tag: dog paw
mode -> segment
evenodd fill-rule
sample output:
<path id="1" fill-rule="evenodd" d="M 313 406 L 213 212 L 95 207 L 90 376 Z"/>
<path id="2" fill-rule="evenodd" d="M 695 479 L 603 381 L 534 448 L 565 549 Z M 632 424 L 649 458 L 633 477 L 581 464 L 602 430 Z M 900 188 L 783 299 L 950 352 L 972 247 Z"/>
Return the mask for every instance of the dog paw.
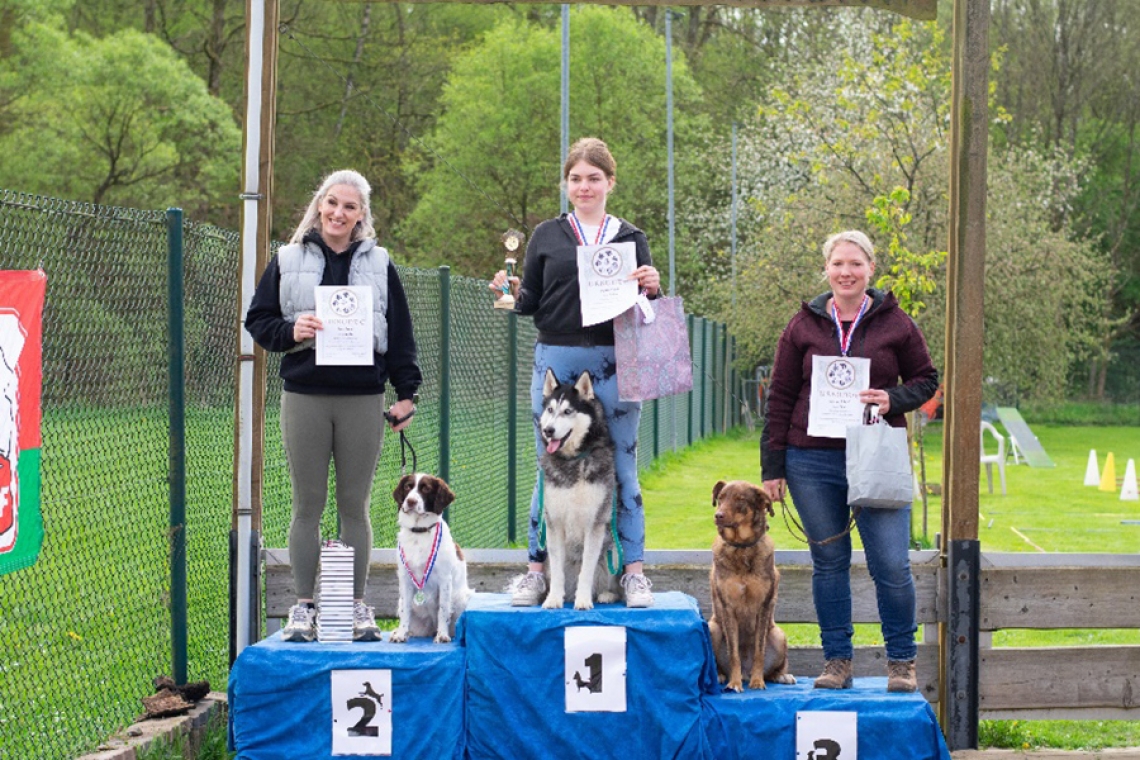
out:
<path id="1" fill-rule="evenodd" d="M 390 636 L 389 643 L 405 643 L 408 639 L 408 629 L 396 629 Z"/>
<path id="2" fill-rule="evenodd" d="M 544 602 L 543 601 L 542 607 L 546 609 L 561 609 L 564 605 L 564 601 L 563 597 L 549 594 Z"/>
<path id="3" fill-rule="evenodd" d="M 729 681 L 724 688 L 739 693 L 743 693 L 743 688 L 742 681 L 738 680 L 733 681 Z"/>
<path id="4" fill-rule="evenodd" d="M 614 602 L 618 601 L 618 596 L 616 593 L 608 592 L 604 592 L 599 594 L 598 598 L 598 602 L 604 604 L 614 603 Z"/>
<path id="5" fill-rule="evenodd" d="M 450 643 L 452 640 L 449 634 L 441 632 L 436 635 L 434 639 L 434 643 L 439 644 L 443 644 Z"/>
<path id="6" fill-rule="evenodd" d="M 778 676 L 772 679 L 773 683 L 777 683 L 791 685 L 796 683 L 796 679 L 793 675 L 785 673 Z"/>
<path id="7" fill-rule="evenodd" d="M 751 689 L 766 689 L 766 684 L 762 678 L 758 679 L 754 678 L 750 680 L 749 687 Z"/>
<path id="8" fill-rule="evenodd" d="M 590 610 L 594 607 L 592 598 L 589 596 L 582 597 L 578 595 L 575 599 L 574 608 L 576 610 Z"/>

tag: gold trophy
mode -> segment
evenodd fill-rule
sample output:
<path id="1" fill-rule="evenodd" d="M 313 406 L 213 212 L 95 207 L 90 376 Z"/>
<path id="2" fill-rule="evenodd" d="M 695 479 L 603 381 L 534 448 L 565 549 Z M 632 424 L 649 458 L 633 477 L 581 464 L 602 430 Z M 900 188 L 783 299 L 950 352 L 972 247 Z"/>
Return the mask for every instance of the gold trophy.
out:
<path id="1" fill-rule="evenodd" d="M 521 232 L 511 229 L 506 232 L 501 238 L 507 253 L 505 260 L 505 268 L 507 279 L 502 286 L 503 295 L 494 302 L 495 309 L 508 309 L 513 310 L 515 305 L 515 298 L 511 293 L 510 278 L 515 276 L 515 268 L 517 261 L 513 254 L 521 247 L 524 237 Z"/>

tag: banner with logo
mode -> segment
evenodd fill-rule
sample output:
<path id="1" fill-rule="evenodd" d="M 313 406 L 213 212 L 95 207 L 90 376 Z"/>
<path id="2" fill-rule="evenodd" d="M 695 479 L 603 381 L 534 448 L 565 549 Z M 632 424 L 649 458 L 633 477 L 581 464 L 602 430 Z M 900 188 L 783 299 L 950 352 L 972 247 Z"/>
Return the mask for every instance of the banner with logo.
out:
<path id="1" fill-rule="evenodd" d="M 40 509 L 41 407 L 42 363 L 42 315 L 46 289 L 46 275 L 42 270 L 32 271 L 0 271 L 0 575 L 30 566 L 36 561 L 43 541 L 43 523 Z"/>

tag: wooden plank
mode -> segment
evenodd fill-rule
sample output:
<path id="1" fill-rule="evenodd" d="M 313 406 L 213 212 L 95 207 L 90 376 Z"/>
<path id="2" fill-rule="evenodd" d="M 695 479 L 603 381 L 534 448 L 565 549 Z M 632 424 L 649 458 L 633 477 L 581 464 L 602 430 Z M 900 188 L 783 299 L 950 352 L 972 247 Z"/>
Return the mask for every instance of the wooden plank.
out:
<path id="1" fill-rule="evenodd" d="M 647 552 L 645 557 L 647 572 L 658 590 L 680 591 L 695 597 L 706 620 L 711 613 L 708 576 L 712 551 L 687 551 L 683 552 Z M 810 557 L 806 551 L 796 552 L 777 552 L 777 561 L 781 563 L 781 584 L 777 615 L 779 622 L 815 623 L 816 619 L 811 593 Z M 464 550 L 468 557 L 469 584 L 479 592 L 499 593 L 505 591 L 511 579 L 524 571 L 526 555 L 524 550 Z M 395 550 L 374 548 L 365 598 L 380 617 L 395 617 L 398 592 Z M 289 565 L 288 551 L 284 549 L 266 549 L 265 554 L 266 613 L 269 618 L 284 617 L 296 598 Z M 934 552 L 914 552 L 912 563 L 916 584 L 918 623 L 938 623 L 938 571 Z M 852 578 L 853 618 L 856 623 L 875 623 L 879 621 L 873 586 L 860 551 L 853 555 Z"/>
<path id="2" fill-rule="evenodd" d="M 1140 566 L 1110 567 L 1060 567 L 982 568 L 980 627 L 984 630 L 998 630 L 1007 628 L 1051 629 L 1066 628 L 1140 628 Z"/>
<path id="3" fill-rule="evenodd" d="M 1018 448 L 1031 467 L 1051 468 L 1056 466 L 1047 453 L 1018 410 L 1012 407 L 997 407 L 996 411 L 999 419 L 1008 432 L 1016 441 Z"/>
<path id="4" fill-rule="evenodd" d="M 577 0 L 578 4 L 629 5 L 650 6 L 695 6 L 722 5 L 735 7 L 765 9 L 839 7 L 860 7 L 892 12 L 904 16 L 920 20 L 935 20 L 937 16 L 937 0 L 718 0 L 714 2 L 710 0 Z M 501 2 L 501 0 L 466 0 L 467 2 L 484 3 Z M 375 0 L 339 0 L 343 2 L 372 2 Z M 410 0 L 414 2 L 436 2 L 439 0 Z M 523 2 L 544 2 L 544 0 L 519 0 Z"/>
<path id="5" fill-rule="evenodd" d="M 1134 711 L 1134 718 L 1140 717 L 1140 646 L 1002 648 L 982 650 L 979 671 L 980 709 L 987 710 L 1086 708 L 1118 708 Z"/>

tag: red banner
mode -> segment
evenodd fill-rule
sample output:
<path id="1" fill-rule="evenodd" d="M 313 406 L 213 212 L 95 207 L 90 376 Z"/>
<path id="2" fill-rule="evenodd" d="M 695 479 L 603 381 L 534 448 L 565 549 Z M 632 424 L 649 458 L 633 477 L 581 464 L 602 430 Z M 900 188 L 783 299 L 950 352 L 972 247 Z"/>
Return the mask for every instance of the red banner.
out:
<path id="1" fill-rule="evenodd" d="M 29 566 L 36 561 L 43 539 L 43 525 L 40 509 L 41 397 L 42 375 L 42 315 L 46 289 L 46 277 L 43 271 L 0 271 L 0 575 Z"/>

